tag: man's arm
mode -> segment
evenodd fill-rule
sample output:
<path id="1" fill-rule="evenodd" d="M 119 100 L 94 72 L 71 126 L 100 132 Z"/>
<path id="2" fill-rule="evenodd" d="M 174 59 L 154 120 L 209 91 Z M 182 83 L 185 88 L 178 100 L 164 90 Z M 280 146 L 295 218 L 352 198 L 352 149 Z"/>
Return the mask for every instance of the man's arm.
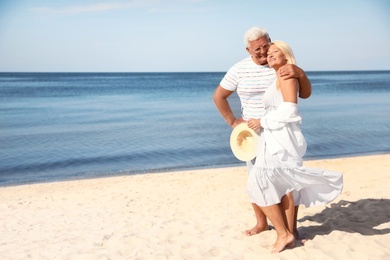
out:
<path id="1" fill-rule="evenodd" d="M 300 87 L 299 90 L 299 97 L 305 99 L 310 97 L 311 96 L 312 88 L 311 83 L 306 74 L 302 69 L 295 65 L 291 64 L 286 64 L 286 65 L 280 68 L 279 71 L 279 76 L 285 79 L 293 78 L 297 78 L 299 82 Z"/>
<path id="2" fill-rule="evenodd" d="M 299 90 L 299 97 L 305 99 L 310 97 L 311 96 L 312 88 L 311 83 L 306 74 L 302 69 L 300 69 L 302 72 L 298 79 L 300 87 Z"/>
<path id="3" fill-rule="evenodd" d="M 219 85 L 218 86 L 213 95 L 213 99 L 216 106 L 222 117 L 223 117 L 227 124 L 233 128 L 244 120 L 241 119 L 236 119 L 233 113 L 227 100 L 227 98 L 234 92 L 225 89 Z"/>

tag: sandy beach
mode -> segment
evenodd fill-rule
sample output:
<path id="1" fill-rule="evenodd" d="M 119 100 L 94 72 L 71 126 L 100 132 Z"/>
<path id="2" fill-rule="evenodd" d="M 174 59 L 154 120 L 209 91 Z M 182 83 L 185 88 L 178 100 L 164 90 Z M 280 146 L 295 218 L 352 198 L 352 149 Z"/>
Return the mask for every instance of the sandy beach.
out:
<path id="1" fill-rule="evenodd" d="M 0 259 L 192 259 L 390 259 L 390 154 L 307 161 L 304 166 L 324 168 L 344 172 L 344 188 L 342 194 L 329 205 L 309 208 L 300 207 L 297 230 L 309 241 L 277 254 L 270 254 L 270 247 L 277 236 L 273 229 L 251 237 L 243 235 L 243 231 L 253 226 L 255 219 L 246 191 L 247 172 L 245 166 L 126 176 L 0 187 Z"/>

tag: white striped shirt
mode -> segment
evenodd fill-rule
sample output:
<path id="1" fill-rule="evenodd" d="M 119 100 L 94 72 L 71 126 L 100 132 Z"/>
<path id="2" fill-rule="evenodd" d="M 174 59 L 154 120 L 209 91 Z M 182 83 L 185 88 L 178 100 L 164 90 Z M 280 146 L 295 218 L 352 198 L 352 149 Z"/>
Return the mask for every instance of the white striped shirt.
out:
<path id="1" fill-rule="evenodd" d="M 225 89 L 231 91 L 236 91 L 240 99 L 241 103 L 242 116 L 245 121 L 251 118 L 261 118 L 265 112 L 262 100 L 264 93 L 276 78 L 275 71 L 267 65 L 263 66 L 255 64 L 250 56 L 231 67 L 219 84 Z"/>

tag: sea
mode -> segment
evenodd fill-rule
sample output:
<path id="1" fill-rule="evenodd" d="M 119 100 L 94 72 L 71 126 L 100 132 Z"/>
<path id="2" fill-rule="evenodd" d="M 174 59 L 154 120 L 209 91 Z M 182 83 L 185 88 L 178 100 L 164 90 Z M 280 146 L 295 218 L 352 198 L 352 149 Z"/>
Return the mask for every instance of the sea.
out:
<path id="1" fill-rule="evenodd" d="M 212 94 L 226 72 L 195 72 L 191 73 L 0 73 L 0 186 L 124 175 L 143 174 L 193 169 L 246 165 L 234 158 L 228 141 L 232 130 L 224 121 L 213 103 Z M 306 73 L 312 83 L 312 96 L 308 99 L 299 99 L 299 106 L 303 121 L 302 129 L 308 144 L 305 160 L 390 153 L 390 71 L 315 71 Z M 240 104 L 237 94 L 229 96 L 229 101 L 236 116 L 240 117 Z"/>

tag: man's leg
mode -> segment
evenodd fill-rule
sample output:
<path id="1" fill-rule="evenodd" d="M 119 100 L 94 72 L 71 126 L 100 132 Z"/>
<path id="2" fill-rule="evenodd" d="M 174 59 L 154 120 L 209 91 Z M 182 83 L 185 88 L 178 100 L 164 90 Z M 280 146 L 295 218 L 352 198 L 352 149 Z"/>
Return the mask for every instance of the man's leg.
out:
<path id="1" fill-rule="evenodd" d="M 296 191 L 293 192 L 294 203 L 296 206 L 295 205 L 294 216 L 294 221 L 293 234 L 296 240 L 300 240 L 301 242 L 305 242 L 301 240 L 303 239 L 302 238 L 299 233 L 297 227 L 297 222 L 299 206 L 300 198 L 300 193 Z"/>
<path id="2" fill-rule="evenodd" d="M 299 206 L 295 206 L 294 219 L 294 225 L 293 234 L 296 240 L 301 240 L 303 243 L 304 241 L 302 241 L 302 237 L 300 235 L 297 228 L 297 221 Z"/>
<path id="3" fill-rule="evenodd" d="M 250 236 L 258 234 L 263 231 L 268 230 L 269 230 L 269 225 L 268 227 L 267 219 L 265 215 L 259 206 L 254 203 L 252 203 L 252 206 L 255 214 L 256 220 L 256 224 L 253 228 L 244 231 L 245 235 Z M 248 161 L 247 164 L 248 176 L 254 164 L 256 159 L 251 160 L 253 161 Z"/>
<path id="4" fill-rule="evenodd" d="M 250 236 L 258 234 L 262 232 L 262 231 L 269 230 L 269 225 L 268 227 L 267 219 L 265 215 L 259 206 L 254 203 L 252 203 L 252 206 L 255 213 L 256 219 L 256 225 L 251 229 L 244 231 L 245 235 Z"/>

